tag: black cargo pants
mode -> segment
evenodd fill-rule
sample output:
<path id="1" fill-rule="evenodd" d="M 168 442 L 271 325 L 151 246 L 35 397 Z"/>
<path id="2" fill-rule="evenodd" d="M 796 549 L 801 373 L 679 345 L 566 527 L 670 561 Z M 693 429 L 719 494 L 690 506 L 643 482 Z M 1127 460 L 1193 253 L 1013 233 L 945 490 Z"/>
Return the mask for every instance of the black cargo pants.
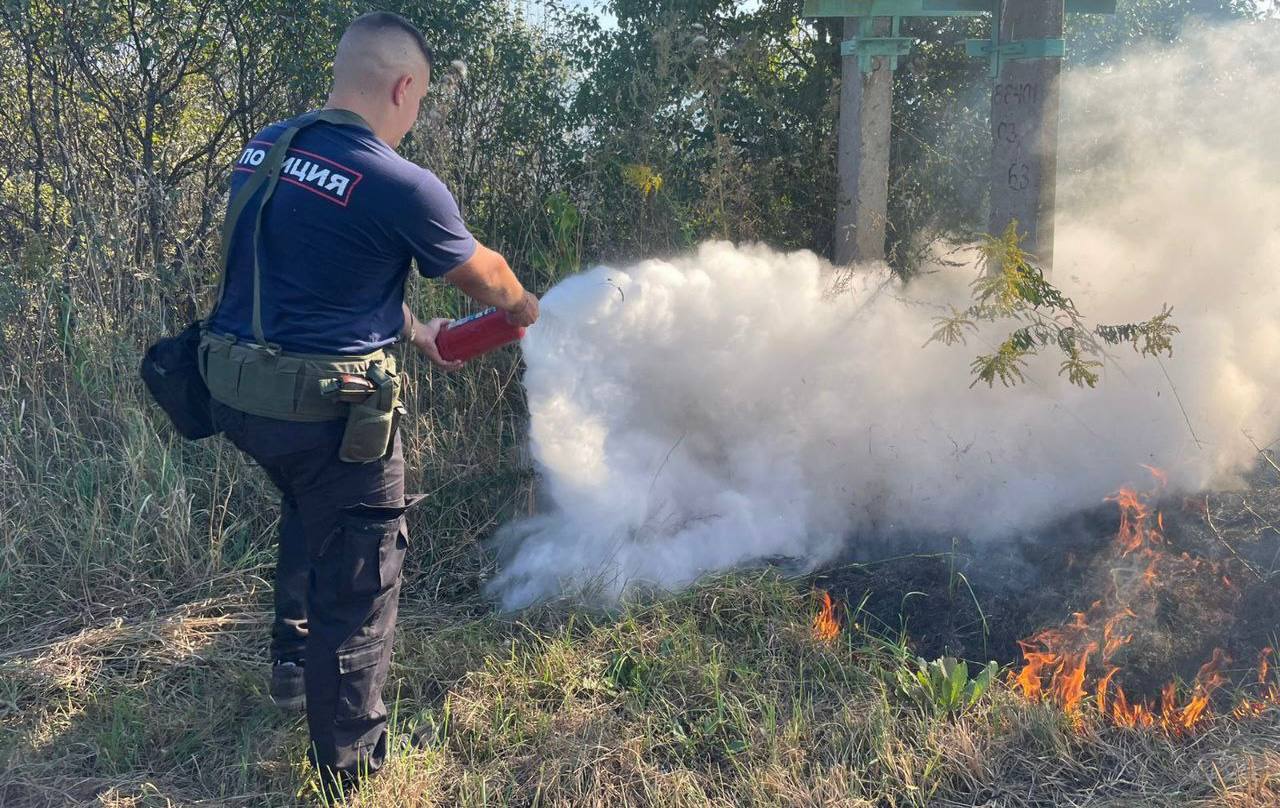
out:
<path id="1" fill-rule="evenodd" d="M 356 777 L 378 770 L 386 756 L 386 709 L 381 696 L 389 668 L 400 587 L 400 573 L 408 542 L 404 514 L 419 498 L 405 498 L 403 449 L 397 432 L 389 456 L 380 461 L 366 464 L 344 463 L 337 458 L 345 421 L 312 423 L 290 422 L 247 414 L 214 402 L 214 422 L 236 446 L 259 463 L 281 492 L 281 514 L 272 647 L 276 659 L 304 661 L 306 701 L 312 761 L 328 786 L 336 779 L 348 786 Z"/>

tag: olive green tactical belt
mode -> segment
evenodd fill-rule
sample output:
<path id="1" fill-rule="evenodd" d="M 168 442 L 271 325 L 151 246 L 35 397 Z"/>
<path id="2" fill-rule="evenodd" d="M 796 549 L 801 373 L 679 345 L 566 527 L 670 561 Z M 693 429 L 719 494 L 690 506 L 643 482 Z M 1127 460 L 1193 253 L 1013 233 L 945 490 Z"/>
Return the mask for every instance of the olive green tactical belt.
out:
<path id="1" fill-rule="evenodd" d="M 332 393 L 333 383 L 342 373 L 368 377 L 371 368 L 378 368 L 397 383 L 392 388 L 394 400 L 388 412 L 398 405 L 399 389 L 394 356 L 381 350 L 369 354 L 356 356 L 305 354 L 275 351 L 231 337 L 205 331 L 199 347 L 199 367 L 213 399 L 233 408 L 255 415 L 290 421 L 314 422 L 347 418 L 351 407 Z"/>

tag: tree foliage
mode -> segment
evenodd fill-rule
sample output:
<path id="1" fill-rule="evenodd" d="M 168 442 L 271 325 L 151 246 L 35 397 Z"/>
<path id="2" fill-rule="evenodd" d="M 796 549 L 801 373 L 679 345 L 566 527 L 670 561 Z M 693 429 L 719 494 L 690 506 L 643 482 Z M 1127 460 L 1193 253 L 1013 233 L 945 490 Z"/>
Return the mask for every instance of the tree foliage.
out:
<path id="1" fill-rule="evenodd" d="M 53 0 L 12 0 L 0 8 L 0 119 L 1 255 L 9 265 L 0 327 L 15 333 L 46 325 L 47 283 L 56 282 L 61 320 L 70 330 L 93 323 L 110 331 L 154 328 L 156 308 L 169 328 L 201 311 L 217 279 L 214 260 L 233 154 L 263 125 L 323 104 L 336 39 L 351 18 L 376 6 L 368 0 L 294 4 L 268 0 L 183 0 L 68 2 Z M 528 24 L 502 0 L 448 0 L 427 5 L 403 3 L 400 9 L 426 32 L 442 62 L 435 90 L 436 117 L 426 117 L 405 145 L 409 154 L 433 168 L 455 189 L 477 234 L 502 249 L 520 251 L 545 197 L 564 185 L 561 167 L 569 127 L 564 42 Z M 466 72 L 446 69 L 450 61 L 466 56 Z"/>
<path id="2" fill-rule="evenodd" d="M 829 27 L 801 21 L 801 0 L 767 0 L 749 11 L 728 0 L 675 3 L 652 0 L 618 0 L 610 6 L 617 19 L 616 28 L 603 28 L 596 19 L 580 20 L 576 66 L 581 79 L 571 105 L 580 128 L 579 199 L 596 214 L 589 221 L 588 250 L 613 258 L 680 248 L 705 237 L 769 241 L 780 246 L 828 249 L 831 240 L 834 181 L 835 84 L 838 77 L 837 38 Z M 634 181 L 641 173 L 651 179 L 643 184 Z"/>
<path id="3" fill-rule="evenodd" d="M 840 21 L 803 18 L 803 0 L 606 0 L 616 26 L 568 0 L 540 0 L 535 21 L 509 0 L 444 0 L 427 4 L 395 0 L 389 5 L 419 25 L 436 47 L 438 63 L 426 112 L 402 150 L 440 175 L 458 197 L 472 230 L 509 256 L 535 289 L 588 261 L 625 259 L 680 249 L 708 236 L 830 252 L 833 226 Z M 371 0 L 289 3 L 271 0 L 6 0 L 0 12 L 0 288 L 0 343 L 58 361 L 64 357 L 34 336 L 57 326 L 60 346 L 83 328 L 134 340 L 185 321 L 201 310 L 216 282 L 214 259 L 233 153 L 264 125 L 323 103 L 336 38 L 353 17 L 376 6 Z M 985 223 L 989 88 L 985 63 L 964 57 L 962 39 L 989 33 L 988 20 L 911 20 L 904 32 L 918 40 L 895 77 L 888 246 L 894 267 L 909 273 L 921 246 L 938 234 L 972 233 Z M 1254 14 L 1247 0 L 1132 0 L 1114 18 L 1073 16 L 1069 65 L 1123 57 L 1123 45 L 1146 37 L 1173 38 L 1189 15 L 1216 19 Z M 1021 342 L 1014 340 L 991 366 L 994 380 L 1017 366 Z M 1091 368 L 1083 358 L 1068 374 L 1087 382 Z"/>

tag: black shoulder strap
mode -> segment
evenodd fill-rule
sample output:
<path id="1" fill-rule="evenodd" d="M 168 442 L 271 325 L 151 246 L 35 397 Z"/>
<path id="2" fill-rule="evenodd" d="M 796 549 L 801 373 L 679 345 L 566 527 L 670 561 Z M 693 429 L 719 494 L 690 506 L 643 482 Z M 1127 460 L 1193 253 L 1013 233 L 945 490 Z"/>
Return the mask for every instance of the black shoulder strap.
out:
<path id="1" fill-rule="evenodd" d="M 230 203 L 222 234 L 220 250 L 220 264 L 222 272 L 215 304 L 209 314 L 202 322 L 202 327 L 206 327 L 221 304 L 227 280 L 229 251 L 236 227 L 245 208 L 258 190 L 264 189 L 254 216 L 252 244 L 253 260 L 253 301 L 252 324 L 255 342 L 270 351 L 278 352 L 280 347 L 266 341 L 261 322 L 261 273 L 260 262 L 261 240 L 261 224 L 263 212 L 276 187 L 286 152 L 298 132 L 317 122 L 350 125 L 373 131 L 366 121 L 356 113 L 339 109 L 324 109 L 302 115 L 279 136 L 253 174 Z"/>

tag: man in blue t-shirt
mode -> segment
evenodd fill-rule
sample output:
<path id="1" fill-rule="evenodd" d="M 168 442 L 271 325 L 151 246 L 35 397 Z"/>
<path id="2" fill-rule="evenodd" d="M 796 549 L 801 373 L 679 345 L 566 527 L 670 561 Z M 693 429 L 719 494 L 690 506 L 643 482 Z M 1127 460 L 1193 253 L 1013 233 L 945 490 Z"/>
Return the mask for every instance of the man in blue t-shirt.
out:
<path id="1" fill-rule="evenodd" d="M 442 278 L 482 304 L 502 308 L 514 325 L 530 325 L 538 318 L 538 299 L 524 289 L 501 255 L 478 243 L 465 226 L 451 193 L 433 173 L 400 157 L 394 149 L 415 122 L 430 76 L 432 54 L 420 32 L 398 15 L 378 11 L 356 19 L 342 36 L 335 59 L 333 84 L 326 108 L 355 113 L 350 124 L 316 123 L 300 130 L 286 151 L 277 184 L 261 211 L 258 258 L 260 326 L 266 340 L 288 354 L 320 355 L 342 362 L 406 340 L 435 365 L 451 370 L 461 365 L 442 360 L 434 341 L 446 319 L 417 320 L 402 300 L 404 285 L 412 264 L 427 278 Z M 298 421 L 263 417 L 214 401 L 214 422 L 263 468 L 282 493 L 271 696 L 282 707 L 306 707 L 311 740 L 310 757 L 327 792 L 347 791 L 382 764 L 386 753 L 386 708 L 380 696 L 389 668 L 402 562 L 408 544 L 403 514 L 416 499 L 405 500 L 402 441 L 394 431 L 386 457 L 372 463 L 344 463 L 338 457 L 345 421 Z M 254 222 L 258 198 L 244 207 L 229 247 L 224 293 L 208 330 L 254 343 Z M 233 200 L 291 120 L 270 125 L 246 144 L 235 160 L 231 190 Z"/>

